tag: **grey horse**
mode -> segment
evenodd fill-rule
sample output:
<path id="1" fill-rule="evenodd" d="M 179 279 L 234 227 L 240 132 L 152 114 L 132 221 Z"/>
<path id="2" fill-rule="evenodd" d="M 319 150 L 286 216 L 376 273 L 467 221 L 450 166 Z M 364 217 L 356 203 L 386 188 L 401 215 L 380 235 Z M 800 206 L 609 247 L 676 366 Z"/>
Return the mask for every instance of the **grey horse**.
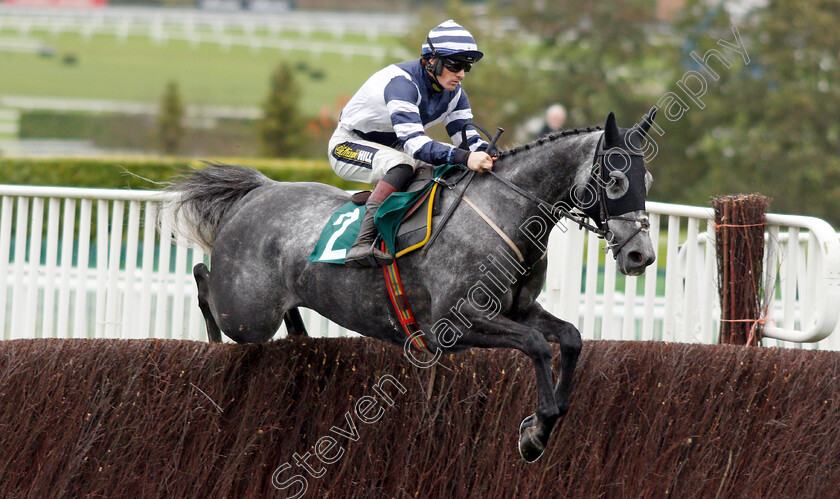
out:
<path id="1" fill-rule="evenodd" d="M 568 224 L 580 210 L 595 221 L 591 228 L 606 237 L 622 274 L 638 275 L 655 260 L 644 204 L 651 178 L 641 154 L 641 141 L 652 123 L 656 108 L 631 129 L 618 128 L 612 112 L 603 127 L 566 131 L 499 153 L 492 174 L 475 174 L 465 191 L 468 198 L 499 230 L 494 229 L 473 207 L 459 202 L 431 247 L 399 258 L 398 265 L 406 293 L 428 350 L 440 356 L 475 347 L 519 349 L 534 362 L 537 385 L 537 409 L 520 424 L 519 451 L 527 462 L 541 457 L 556 421 L 568 411 L 575 367 L 582 345 L 577 327 L 548 313 L 536 301 L 546 281 L 547 262 L 545 252 L 550 229 L 557 222 Z M 172 193 L 161 209 L 176 233 L 211 254 L 211 271 L 202 263 L 193 269 L 210 341 L 221 341 L 221 332 L 238 343 L 269 341 L 286 317 L 289 334 L 306 334 L 296 307 L 307 307 L 348 329 L 407 348 L 406 337 L 388 297 L 381 269 L 355 269 L 307 260 L 332 212 L 349 200 L 346 191 L 318 183 L 272 181 L 251 168 L 218 165 L 196 170 L 170 186 Z M 442 214 L 461 199 L 457 183 L 441 195 Z M 551 367 L 552 343 L 559 343 L 562 359 L 556 387 Z"/>

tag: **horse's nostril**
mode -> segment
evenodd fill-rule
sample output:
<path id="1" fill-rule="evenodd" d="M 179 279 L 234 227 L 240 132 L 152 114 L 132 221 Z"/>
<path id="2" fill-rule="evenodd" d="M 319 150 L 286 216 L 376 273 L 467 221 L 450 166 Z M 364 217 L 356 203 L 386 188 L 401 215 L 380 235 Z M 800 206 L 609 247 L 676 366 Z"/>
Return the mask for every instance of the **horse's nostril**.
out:
<path id="1" fill-rule="evenodd" d="M 643 262 L 644 258 L 644 257 L 641 252 L 636 251 L 632 251 L 628 254 L 628 258 L 629 258 L 631 262 L 638 264 Z"/>

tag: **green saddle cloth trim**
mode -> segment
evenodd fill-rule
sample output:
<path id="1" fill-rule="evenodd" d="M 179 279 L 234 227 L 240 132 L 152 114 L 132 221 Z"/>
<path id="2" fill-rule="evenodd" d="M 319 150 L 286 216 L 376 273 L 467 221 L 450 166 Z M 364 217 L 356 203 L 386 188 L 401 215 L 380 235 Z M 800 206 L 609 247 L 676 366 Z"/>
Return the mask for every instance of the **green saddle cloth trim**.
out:
<path id="1" fill-rule="evenodd" d="M 399 228 L 405 214 L 422 196 L 432 188 L 435 182 L 430 182 L 420 190 L 409 192 L 394 192 L 384 201 L 377 211 L 374 217 L 374 222 L 382 238 L 391 254 L 396 254 L 396 239 Z M 434 178 L 440 178 L 458 165 L 449 164 L 435 167 Z"/>

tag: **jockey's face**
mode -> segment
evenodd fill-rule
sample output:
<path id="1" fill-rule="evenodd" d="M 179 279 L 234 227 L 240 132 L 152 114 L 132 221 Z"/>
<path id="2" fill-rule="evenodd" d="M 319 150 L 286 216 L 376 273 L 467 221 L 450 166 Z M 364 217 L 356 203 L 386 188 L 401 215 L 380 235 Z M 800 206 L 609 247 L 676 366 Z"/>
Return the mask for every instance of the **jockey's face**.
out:
<path id="1" fill-rule="evenodd" d="M 441 75 L 437 76 L 436 78 L 439 84 L 445 89 L 451 91 L 455 90 L 460 82 L 466 75 L 464 68 L 457 72 L 452 71 L 444 65 Z M 430 62 L 434 63 L 434 58 Z"/>

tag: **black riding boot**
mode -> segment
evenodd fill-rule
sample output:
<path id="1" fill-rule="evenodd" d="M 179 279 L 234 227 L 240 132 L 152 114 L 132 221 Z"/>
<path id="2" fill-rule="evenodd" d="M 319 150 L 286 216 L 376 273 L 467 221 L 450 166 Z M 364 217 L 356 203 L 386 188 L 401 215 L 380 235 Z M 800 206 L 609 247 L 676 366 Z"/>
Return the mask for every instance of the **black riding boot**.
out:
<path id="1" fill-rule="evenodd" d="M 372 246 L 375 240 L 378 232 L 374 224 L 374 216 L 381 203 L 369 200 L 365 203 L 366 212 L 362 219 L 360 230 L 356 240 L 347 253 L 345 260 L 345 265 L 350 268 L 358 269 L 373 266 L 386 266 L 393 263 L 393 256 L 378 249 Z"/>

